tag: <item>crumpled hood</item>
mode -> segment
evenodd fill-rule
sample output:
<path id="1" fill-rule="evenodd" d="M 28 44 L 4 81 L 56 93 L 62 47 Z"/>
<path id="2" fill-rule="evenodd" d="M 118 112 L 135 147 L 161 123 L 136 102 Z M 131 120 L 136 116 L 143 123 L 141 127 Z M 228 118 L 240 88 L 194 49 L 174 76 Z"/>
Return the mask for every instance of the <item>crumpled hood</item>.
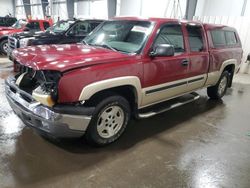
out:
<path id="1" fill-rule="evenodd" d="M 62 72 L 72 69 L 99 64 L 105 63 L 109 63 L 113 61 L 124 60 L 124 58 L 130 58 L 131 56 L 100 47 L 88 46 L 81 44 L 67 44 L 65 45 L 48 45 L 32 46 L 25 48 L 21 48 L 13 51 L 13 56 L 16 61 L 24 65 L 32 68 L 36 70 L 54 70 Z"/>

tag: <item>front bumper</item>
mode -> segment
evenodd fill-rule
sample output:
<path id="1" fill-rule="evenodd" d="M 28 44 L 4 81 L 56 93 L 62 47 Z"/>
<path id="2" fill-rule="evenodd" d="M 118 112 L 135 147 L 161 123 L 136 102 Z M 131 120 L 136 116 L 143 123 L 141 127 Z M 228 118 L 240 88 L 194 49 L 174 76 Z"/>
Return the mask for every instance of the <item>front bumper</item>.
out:
<path id="1" fill-rule="evenodd" d="M 34 100 L 30 94 L 18 88 L 15 83 L 15 79 L 13 77 L 9 77 L 5 82 L 5 91 L 7 99 L 10 105 L 17 116 L 28 126 L 36 129 L 54 137 L 79 137 L 83 135 L 87 128 L 91 120 L 90 112 L 94 109 L 87 110 L 88 114 L 86 115 L 77 113 L 77 115 L 73 115 L 72 110 L 70 114 L 59 113 L 57 109 L 56 111 L 52 108 L 47 107 Z"/>

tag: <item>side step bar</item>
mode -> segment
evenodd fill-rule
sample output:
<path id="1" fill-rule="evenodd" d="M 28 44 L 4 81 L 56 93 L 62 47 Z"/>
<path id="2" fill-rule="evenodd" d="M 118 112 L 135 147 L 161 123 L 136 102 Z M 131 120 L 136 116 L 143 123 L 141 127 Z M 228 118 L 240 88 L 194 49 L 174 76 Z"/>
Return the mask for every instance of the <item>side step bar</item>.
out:
<path id="1" fill-rule="evenodd" d="M 143 109 L 140 112 L 139 110 L 138 118 L 141 119 L 151 117 L 158 114 L 162 113 L 177 107 L 181 106 L 199 99 L 200 97 L 198 93 L 192 92 L 194 93 L 187 94 L 180 97 L 169 100 L 169 101 L 154 105 L 154 106 Z"/>

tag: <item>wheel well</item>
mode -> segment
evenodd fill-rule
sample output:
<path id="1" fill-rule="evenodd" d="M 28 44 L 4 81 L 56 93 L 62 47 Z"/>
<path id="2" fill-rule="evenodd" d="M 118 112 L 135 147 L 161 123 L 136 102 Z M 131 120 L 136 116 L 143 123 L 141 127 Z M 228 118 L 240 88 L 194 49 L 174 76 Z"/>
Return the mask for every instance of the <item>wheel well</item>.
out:
<path id="1" fill-rule="evenodd" d="M 8 39 L 8 36 L 3 36 L 5 37 L 0 38 L 0 42 L 2 42 L 4 40 Z"/>
<path id="2" fill-rule="evenodd" d="M 85 102 L 85 105 L 90 106 L 96 105 L 98 103 L 102 100 L 104 99 L 102 98 L 108 97 L 114 95 L 119 95 L 124 97 L 129 103 L 132 111 L 136 110 L 137 108 L 138 101 L 136 100 L 138 99 L 136 90 L 133 86 L 127 85 L 123 86 L 120 86 L 112 88 L 110 88 L 100 91 L 95 94 L 89 99 Z"/>
<path id="3" fill-rule="evenodd" d="M 223 72 L 226 71 L 228 71 L 230 76 L 230 81 L 229 79 L 228 87 L 231 87 L 232 85 L 233 78 L 234 74 L 235 66 L 234 64 L 229 64 L 231 65 L 227 65 L 224 69 Z"/>

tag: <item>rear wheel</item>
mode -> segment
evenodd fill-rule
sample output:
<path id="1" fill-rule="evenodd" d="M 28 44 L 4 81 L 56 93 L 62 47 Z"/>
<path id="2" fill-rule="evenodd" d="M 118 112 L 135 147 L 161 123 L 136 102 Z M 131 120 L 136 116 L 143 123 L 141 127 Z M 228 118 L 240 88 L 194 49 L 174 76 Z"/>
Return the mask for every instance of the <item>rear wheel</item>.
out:
<path id="1" fill-rule="evenodd" d="M 229 73 L 226 71 L 224 71 L 221 76 L 218 82 L 215 86 L 212 86 L 207 88 L 207 92 L 208 96 L 212 99 L 221 99 L 225 94 L 227 90 L 229 82 Z"/>
<path id="2" fill-rule="evenodd" d="M 0 52 L 5 55 L 7 55 L 8 49 L 8 41 L 6 38 L 4 41 L 3 39 L 0 43 Z"/>
<path id="3" fill-rule="evenodd" d="M 117 96 L 111 96 L 106 98 L 102 101 L 96 105 L 96 109 L 93 116 L 85 135 L 87 142 L 93 145 L 99 146 L 103 146 L 111 143 L 117 140 L 122 134 L 124 132 L 127 125 L 130 119 L 131 112 L 130 107 L 128 102 L 124 97 L 115 95 Z"/>

